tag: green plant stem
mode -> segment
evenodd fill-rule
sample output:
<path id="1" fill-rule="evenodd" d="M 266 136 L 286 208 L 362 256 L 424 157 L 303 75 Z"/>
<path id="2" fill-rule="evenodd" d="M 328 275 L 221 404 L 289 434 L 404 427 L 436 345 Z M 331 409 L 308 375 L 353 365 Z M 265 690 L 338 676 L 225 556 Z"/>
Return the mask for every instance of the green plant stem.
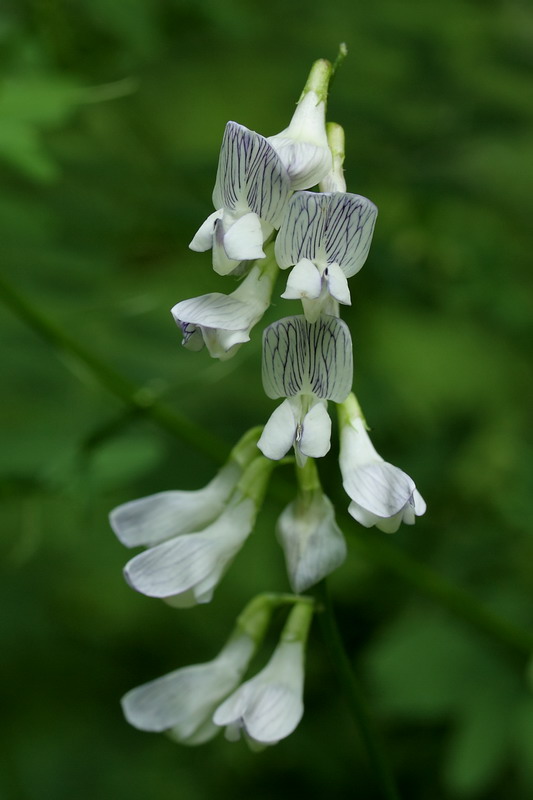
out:
<path id="1" fill-rule="evenodd" d="M 169 407 L 110 367 L 87 348 L 74 341 L 4 279 L 0 276 L 0 296 L 12 311 L 58 352 L 67 354 L 88 369 L 98 383 L 124 402 L 127 409 L 146 416 L 159 426 L 219 463 L 224 463 L 230 448 L 220 440 Z M 441 604 L 455 614 L 519 653 L 529 658 L 533 650 L 533 633 L 527 629 L 508 621 L 485 607 L 466 591 L 443 578 L 433 570 L 423 565 L 372 531 L 357 530 L 352 518 L 345 514 L 341 519 L 345 531 L 351 530 L 356 533 L 352 538 L 354 545 L 371 561 L 389 570 L 427 596 Z M 287 489 L 279 480 L 274 480 L 276 496 L 285 501 L 289 500 Z"/>
<path id="2" fill-rule="evenodd" d="M 329 656 L 341 687 L 347 704 L 356 724 L 367 753 L 370 764 L 384 800 L 396 800 L 400 799 L 379 735 L 375 729 L 366 704 L 361 687 L 356 679 L 340 635 L 326 582 L 322 581 L 317 588 L 317 598 L 322 605 L 317 614 L 325 644 L 329 652 Z"/>
<path id="3" fill-rule="evenodd" d="M 13 312 L 57 351 L 68 355 L 89 370 L 98 383 L 124 402 L 129 409 L 139 412 L 152 419 L 155 423 L 218 462 L 224 462 L 229 448 L 219 439 L 156 399 L 152 392 L 141 388 L 103 361 L 90 350 L 70 337 L 26 298 L 15 289 L 5 278 L 0 276 L 0 297 Z"/>

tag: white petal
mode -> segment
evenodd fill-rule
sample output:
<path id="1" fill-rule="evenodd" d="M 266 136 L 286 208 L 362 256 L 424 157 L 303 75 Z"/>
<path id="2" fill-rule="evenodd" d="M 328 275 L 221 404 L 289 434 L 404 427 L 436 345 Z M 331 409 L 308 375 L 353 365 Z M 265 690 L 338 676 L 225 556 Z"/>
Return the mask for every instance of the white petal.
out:
<path id="1" fill-rule="evenodd" d="M 318 298 L 322 289 L 322 278 L 316 266 L 309 259 L 302 259 L 290 272 L 285 292 L 281 296 L 286 299 L 314 298 Z"/>
<path id="2" fill-rule="evenodd" d="M 341 266 L 346 277 L 350 277 L 360 270 L 366 260 L 372 239 L 375 222 L 377 215 L 377 209 L 371 201 L 362 196 L 340 192 L 336 192 L 328 195 L 329 199 L 325 239 L 323 243 L 328 263 L 335 263 Z"/>
<path id="3" fill-rule="evenodd" d="M 224 242 L 225 242 L 226 229 L 223 220 L 218 220 L 215 224 L 213 243 L 212 261 L 215 272 L 221 275 L 227 275 L 235 271 L 241 261 L 230 258 L 226 251 Z"/>
<path id="4" fill-rule="evenodd" d="M 136 556 L 128 562 L 124 570 L 125 578 L 134 589 L 148 596 L 163 598 L 181 594 L 193 589 L 197 602 L 210 592 L 217 585 L 252 529 L 256 511 L 254 501 L 248 498 L 227 506 L 219 518 L 200 533 L 187 534 L 156 546 Z"/>
<path id="5" fill-rule="evenodd" d="M 332 157 L 328 146 L 320 146 L 308 142 L 296 141 L 280 134 L 268 139 L 269 143 L 274 147 L 290 176 L 292 189 L 297 190 L 307 189 L 316 185 L 325 177 L 332 167 Z"/>
<path id="6" fill-rule="evenodd" d="M 339 302 L 346 305 L 351 305 L 351 297 L 347 279 L 344 273 L 338 264 L 333 263 L 328 265 L 327 270 L 327 283 L 330 294 Z"/>
<path id="7" fill-rule="evenodd" d="M 189 248 L 198 252 L 203 252 L 210 249 L 213 244 L 213 237 L 216 220 L 222 218 L 223 210 L 219 209 L 208 216 L 208 217 L 200 227 L 190 243 Z"/>
<path id="8" fill-rule="evenodd" d="M 304 257 L 323 265 L 335 263 L 341 267 L 346 277 L 351 277 L 362 267 L 367 257 L 372 237 L 377 211 L 376 207 L 366 198 L 352 194 L 339 192 L 331 193 L 296 192 L 291 198 L 276 241 L 275 252 L 279 264 L 282 268 L 295 264 Z"/>
<path id="9" fill-rule="evenodd" d="M 301 393 L 339 402 L 345 399 L 351 388 L 353 372 L 351 336 L 348 327 L 341 319 L 323 315 L 316 323 L 310 323 L 301 315 L 279 320 L 266 328 L 263 335 L 262 375 L 265 392 L 271 398 L 294 396 Z"/>
<path id="10" fill-rule="evenodd" d="M 413 494 L 414 508 L 416 516 L 422 516 L 426 511 L 427 507 L 426 503 L 416 488 Z"/>
<path id="11" fill-rule="evenodd" d="M 248 735 L 256 741 L 266 744 L 274 744 L 291 734 L 295 729 L 302 718 L 304 709 L 302 699 L 284 685 L 271 684 L 263 687 L 254 698 L 254 703 L 247 711 L 245 718 L 245 728 Z"/>
<path id="12" fill-rule="evenodd" d="M 331 426 L 331 420 L 324 404 L 319 402 L 314 405 L 306 415 L 302 424 L 302 434 L 298 444 L 299 448 L 304 455 L 315 458 L 323 457 L 330 450 Z"/>
<path id="13" fill-rule="evenodd" d="M 182 668 L 141 686 L 127 693 L 122 701 L 123 711 L 129 723 L 142 730 L 158 732 L 170 729 L 174 739 L 191 744 L 199 744 L 217 733 L 212 727 L 211 718 L 216 707 L 238 684 L 256 648 L 255 643 L 249 636 L 243 634 L 231 639 L 215 660 L 206 663 Z"/>
<path id="14" fill-rule="evenodd" d="M 344 487 L 347 493 L 353 501 L 371 513 L 383 518 L 393 516 L 402 510 L 411 499 L 415 489 L 415 485 L 411 478 L 398 468 L 384 461 L 369 464 L 354 470 L 344 479 Z"/>
<path id="15" fill-rule="evenodd" d="M 325 225 L 329 200 L 329 195 L 313 192 L 296 192 L 289 201 L 275 244 L 276 259 L 280 267 L 284 268 L 295 265 L 304 258 L 314 261 L 321 255 L 321 243 L 325 237 Z"/>
<path id="16" fill-rule="evenodd" d="M 110 515 L 110 524 L 120 541 L 128 547 L 134 547 L 140 545 L 150 546 L 191 531 L 202 529 L 220 515 L 241 474 L 242 470 L 234 463 L 228 463 L 221 469 L 216 477 L 203 489 L 192 491 L 166 491 L 125 503 L 114 509 Z"/>
<path id="17" fill-rule="evenodd" d="M 295 593 L 303 592 L 320 581 L 338 567 L 346 558 L 346 544 L 342 533 L 335 521 L 334 508 L 328 498 L 324 496 L 320 489 L 308 496 L 299 497 L 284 509 L 277 523 L 277 536 L 283 548 L 291 587 Z"/>
<path id="18" fill-rule="evenodd" d="M 187 322 L 180 322 L 176 320 L 182 331 L 183 338 L 182 340 L 182 344 L 185 348 L 194 352 L 200 351 L 204 346 L 204 339 L 203 339 L 201 327 Z"/>
<path id="19" fill-rule="evenodd" d="M 219 664 L 216 661 L 180 669 L 134 689 L 126 694 L 122 701 L 123 711 L 129 723 L 141 730 L 159 732 L 178 727 L 181 739 L 190 736 L 205 719 L 206 715 L 222 697 L 232 690 L 239 678 L 235 671 L 229 671 L 225 665 Z"/>
<path id="20" fill-rule="evenodd" d="M 351 516 L 364 526 L 368 528 L 374 526 L 386 533 L 393 533 L 397 531 L 402 521 L 402 511 L 388 518 L 379 516 L 368 511 L 352 500 L 349 506 L 348 510 Z"/>
<path id="21" fill-rule="evenodd" d="M 279 460 L 286 454 L 293 444 L 296 431 L 297 421 L 294 416 L 291 405 L 287 399 L 282 404 L 275 409 L 266 424 L 257 445 L 263 454 L 268 458 L 275 460 Z"/>
<path id="22" fill-rule="evenodd" d="M 263 220 L 277 228 L 291 189 L 290 178 L 277 153 L 264 137 L 234 122 L 227 122 L 220 155 L 215 188 L 213 194 L 213 202 L 216 208 L 222 207 L 230 210 L 253 211 Z"/>
<path id="23" fill-rule="evenodd" d="M 176 305 L 170 310 L 178 325 L 185 323 L 194 324 L 209 328 L 235 331 L 247 329 L 257 310 L 244 302 L 231 296 L 220 293 L 211 293 L 182 301 Z"/>
<path id="24" fill-rule="evenodd" d="M 224 248 L 229 258 L 237 261 L 258 259 L 266 257 L 262 248 L 263 238 L 260 220 L 256 213 L 250 212 L 239 218 L 227 231 L 224 236 Z"/>

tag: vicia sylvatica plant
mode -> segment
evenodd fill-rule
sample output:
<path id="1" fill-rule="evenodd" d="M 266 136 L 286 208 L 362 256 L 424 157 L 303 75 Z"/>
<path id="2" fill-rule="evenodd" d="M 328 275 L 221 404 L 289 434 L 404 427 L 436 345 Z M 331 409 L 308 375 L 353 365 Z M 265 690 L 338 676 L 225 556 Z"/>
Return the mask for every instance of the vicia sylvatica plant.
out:
<path id="1" fill-rule="evenodd" d="M 123 504 L 111 512 L 111 524 L 120 541 L 129 547 L 145 547 L 125 565 L 125 578 L 133 589 L 182 609 L 210 601 L 254 527 L 275 465 L 293 452 L 296 474 L 294 498 L 280 515 L 275 534 L 284 551 L 291 594 L 263 594 L 253 598 L 238 618 L 228 641 L 212 661 L 179 669 L 130 691 L 123 699 L 124 714 L 131 724 L 145 731 L 165 731 L 176 741 L 191 745 L 205 743 L 223 729 L 232 741 L 242 732 L 254 750 L 277 743 L 295 730 L 303 714 L 305 646 L 317 602 L 305 593 L 344 563 L 347 545 L 335 517 L 335 508 L 321 488 L 318 462 L 331 448 L 331 404 L 337 404 L 340 436 L 340 472 L 350 514 L 360 525 L 390 533 L 424 513 L 426 506 L 412 479 L 375 452 L 360 406 L 352 392 L 353 362 L 350 330 L 339 314 L 351 301 L 349 281 L 363 268 L 369 252 L 378 209 L 365 197 L 347 192 L 343 171 L 344 134 L 340 125 L 326 122 L 326 101 L 333 68 L 327 60 L 315 62 L 288 128 L 268 139 L 236 122 L 226 123 L 213 195 L 214 212 L 200 226 L 189 245 L 193 251 L 211 251 L 214 271 L 241 279 L 236 290 L 227 294 L 216 292 L 178 302 L 171 310 L 187 348 L 196 351 L 206 346 L 212 357 L 225 360 L 235 356 L 271 303 L 280 269 L 286 273 L 281 298 L 301 300 L 303 313 L 278 319 L 263 331 L 262 378 L 265 393 L 278 403 L 262 426 L 243 433 L 222 468 L 206 487 L 193 491 L 167 491 Z M 278 643 L 262 670 L 248 678 L 249 664 L 262 645 L 274 608 L 290 608 Z"/>

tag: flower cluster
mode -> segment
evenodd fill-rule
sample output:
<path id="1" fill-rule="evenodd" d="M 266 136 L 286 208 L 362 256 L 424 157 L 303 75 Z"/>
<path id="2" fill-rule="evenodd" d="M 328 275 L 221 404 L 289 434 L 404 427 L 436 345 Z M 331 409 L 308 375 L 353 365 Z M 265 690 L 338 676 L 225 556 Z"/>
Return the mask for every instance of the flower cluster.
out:
<path id="1" fill-rule="evenodd" d="M 226 124 L 213 194 L 214 212 L 204 221 L 190 243 L 192 251 L 212 251 L 212 268 L 220 275 L 234 275 L 241 281 L 231 294 L 215 292 L 176 303 L 171 312 L 182 333 L 184 346 L 193 351 L 206 347 L 212 357 L 225 360 L 234 356 L 269 307 L 279 270 L 290 270 L 281 298 L 302 301 L 302 314 L 284 317 L 269 325 L 263 333 L 262 378 L 266 396 L 281 401 L 264 426 L 247 432 L 231 452 L 227 462 L 205 488 L 195 491 L 168 491 L 126 503 L 111 512 L 111 524 L 118 538 L 128 547 L 145 547 L 125 565 L 125 579 L 135 590 L 182 608 L 209 601 L 254 527 L 274 466 L 293 450 L 297 482 L 296 498 L 280 513 L 276 533 L 284 553 L 292 595 L 274 594 L 257 596 L 238 619 L 231 637 L 214 661 L 180 669 L 127 693 L 122 702 L 127 720 L 142 730 L 167 731 L 177 741 L 189 744 L 204 743 L 224 727 L 228 740 L 237 738 L 242 730 L 253 748 L 273 744 L 293 732 L 303 713 L 304 649 L 314 609 L 313 599 L 301 595 L 339 567 L 346 557 L 346 543 L 336 521 L 334 506 L 322 489 L 315 460 L 331 450 L 330 401 L 339 407 L 340 469 L 344 489 L 350 499 L 348 513 L 362 525 L 390 533 L 424 513 L 425 504 L 410 476 L 382 459 L 372 445 L 360 406 L 351 391 L 354 374 L 350 329 L 340 317 L 340 307 L 352 303 L 348 281 L 363 267 L 369 252 L 378 209 L 367 198 L 347 192 L 343 173 L 344 135 L 341 126 L 326 122 L 326 102 L 332 66 L 322 59 L 315 63 L 288 128 L 269 139 L 233 121 Z M 291 605 L 279 642 L 266 666 L 254 677 L 241 683 L 270 623 L 273 607 Z"/>

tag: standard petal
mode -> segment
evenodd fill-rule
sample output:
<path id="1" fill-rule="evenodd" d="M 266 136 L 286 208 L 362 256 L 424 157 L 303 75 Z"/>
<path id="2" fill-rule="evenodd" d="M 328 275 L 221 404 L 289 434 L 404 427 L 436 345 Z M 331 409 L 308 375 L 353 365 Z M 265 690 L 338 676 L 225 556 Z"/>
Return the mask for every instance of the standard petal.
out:
<path id="1" fill-rule="evenodd" d="M 295 193 L 289 201 L 275 244 L 276 259 L 281 268 L 286 268 L 294 265 L 304 258 L 315 261 L 320 253 L 321 244 L 324 239 L 329 195 L 313 192 L 305 192 L 301 191 Z"/>
<path id="2" fill-rule="evenodd" d="M 339 264 L 347 278 L 359 271 L 366 261 L 372 238 L 377 212 L 376 206 L 367 198 L 357 195 L 341 192 L 336 192 L 326 196 L 329 198 L 325 231 L 325 238 L 323 244 L 327 262 Z"/>
<path id="3" fill-rule="evenodd" d="M 273 146 L 287 170 L 291 180 L 292 190 L 305 190 L 318 184 L 330 171 L 332 164 L 331 152 L 327 146 L 316 145 L 309 142 L 297 141 L 280 134 L 269 138 L 269 143 Z"/>
<path id="4" fill-rule="evenodd" d="M 239 262 L 243 260 L 254 260 L 266 257 L 262 248 L 263 236 L 260 219 L 257 214 L 250 212 L 239 218 L 227 231 L 224 236 L 224 248 L 228 257 Z"/>
<path id="5" fill-rule="evenodd" d="M 193 589 L 196 601 L 208 599 L 252 529 L 255 518 L 256 508 L 253 499 L 237 499 L 228 505 L 219 518 L 200 533 L 187 534 L 156 546 L 136 556 L 127 563 L 124 572 L 126 580 L 133 588 L 147 596 L 165 598 L 182 594 Z"/>
<path id="6" fill-rule="evenodd" d="M 176 727 L 181 739 L 188 737 L 204 722 L 206 714 L 226 694 L 231 691 L 240 676 L 216 661 L 180 669 L 136 688 L 126 694 L 122 701 L 123 712 L 128 722 L 138 729 L 155 732 L 160 732 Z"/>
<path id="7" fill-rule="evenodd" d="M 220 293 L 212 293 L 181 301 L 170 310 L 178 326 L 185 322 L 215 329 L 219 328 L 230 331 L 238 331 L 248 327 L 256 312 L 250 305 L 234 297 Z"/>
<path id="8" fill-rule="evenodd" d="M 285 292 L 281 296 L 286 299 L 297 299 L 306 298 L 315 299 L 319 297 L 322 289 L 322 278 L 316 266 L 309 259 L 303 259 L 294 266 L 289 275 Z"/>
<path id="9" fill-rule="evenodd" d="M 377 211 L 373 203 L 362 196 L 341 192 L 328 193 L 296 192 L 291 198 L 276 241 L 276 257 L 281 268 L 293 265 L 304 257 L 324 267 L 328 264 L 336 263 L 341 267 L 346 277 L 351 277 L 362 267 L 367 257 L 371 242 Z"/>
<path id="10" fill-rule="evenodd" d="M 292 733 L 298 725 L 303 715 L 304 709 L 302 699 L 285 685 L 273 683 L 262 687 L 255 696 L 253 704 L 248 708 L 244 718 L 244 727 L 247 733 L 253 740 L 266 744 L 275 744 Z"/>
<path id="11" fill-rule="evenodd" d="M 257 446 L 266 457 L 275 460 L 281 459 L 289 450 L 293 446 L 297 423 L 291 405 L 287 399 L 282 404 L 275 409 L 264 427 L 263 432 L 257 444 Z"/>
<path id="12" fill-rule="evenodd" d="M 122 504 L 113 510 L 110 515 L 110 524 L 120 541 L 128 547 L 133 547 L 141 545 L 150 546 L 195 530 L 200 530 L 217 518 L 221 513 L 242 472 L 236 463 L 228 462 L 208 485 L 200 490 L 188 491 L 170 491 L 162 492 Z"/>
<path id="13" fill-rule="evenodd" d="M 214 207 L 243 212 L 253 211 L 262 219 L 277 228 L 281 221 L 281 217 L 291 189 L 290 177 L 273 147 L 260 135 L 235 122 L 227 122 L 222 145 L 213 197 Z"/>
<path id="14" fill-rule="evenodd" d="M 350 498 L 361 507 L 381 518 L 391 517 L 400 512 L 411 499 L 415 490 L 415 484 L 409 476 L 398 468 L 386 462 L 382 461 L 368 464 L 354 470 L 345 477 L 343 484 L 346 491 Z"/>
<path id="15" fill-rule="evenodd" d="M 350 333 L 346 324 L 340 319 L 324 315 L 312 324 L 302 316 L 286 317 L 267 327 L 263 335 L 263 353 L 262 368 L 263 384 L 266 394 L 271 398 L 290 397 L 303 393 L 322 399 L 331 399 L 337 402 L 343 401 L 350 391 L 353 375 L 352 346 Z"/>
<path id="16" fill-rule="evenodd" d="M 330 450 L 331 428 L 331 420 L 327 411 L 325 404 L 319 402 L 314 405 L 306 415 L 302 424 L 302 432 L 300 440 L 298 444 L 300 450 L 304 455 L 315 458 L 323 457 Z"/>

